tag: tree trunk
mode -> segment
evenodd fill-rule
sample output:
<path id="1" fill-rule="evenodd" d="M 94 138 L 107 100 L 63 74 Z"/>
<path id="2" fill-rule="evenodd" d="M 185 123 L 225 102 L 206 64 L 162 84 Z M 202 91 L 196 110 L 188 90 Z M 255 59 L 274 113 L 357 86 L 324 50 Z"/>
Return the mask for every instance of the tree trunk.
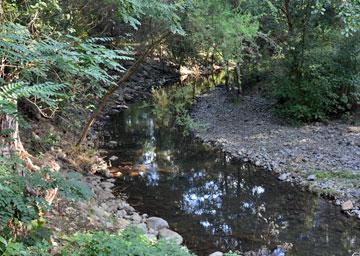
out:
<path id="1" fill-rule="evenodd" d="M 154 41 L 132 66 L 127 71 L 117 84 L 109 88 L 105 95 L 101 98 L 99 103 L 96 109 L 94 110 L 82 131 L 79 139 L 75 146 L 79 148 L 86 138 L 89 131 L 93 124 L 95 123 L 96 119 L 106 106 L 109 100 L 112 95 L 118 88 L 129 80 L 137 71 L 147 56 L 152 52 L 154 48 L 162 42 L 170 33 L 164 33 L 158 40 Z"/>
<path id="2" fill-rule="evenodd" d="M 25 151 L 23 146 L 20 140 L 19 133 L 19 127 L 17 118 L 7 115 L 0 115 L 0 156 L 6 157 L 10 157 L 12 153 L 21 152 L 21 151 Z"/>
<path id="3" fill-rule="evenodd" d="M 241 95 L 243 92 L 242 87 L 241 76 L 241 72 L 240 63 L 238 62 L 236 63 L 235 72 L 235 82 L 237 86 L 238 95 Z"/>
<path id="4" fill-rule="evenodd" d="M 230 74 L 229 65 L 229 61 L 226 61 L 226 65 L 225 63 L 226 67 L 225 80 L 225 85 L 228 91 L 229 89 Z"/>
<path id="5" fill-rule="evenodd" d="M 0 23 L 2 20 L 4 15 L 3 4 L 3 0 L 0 0 Z"/>

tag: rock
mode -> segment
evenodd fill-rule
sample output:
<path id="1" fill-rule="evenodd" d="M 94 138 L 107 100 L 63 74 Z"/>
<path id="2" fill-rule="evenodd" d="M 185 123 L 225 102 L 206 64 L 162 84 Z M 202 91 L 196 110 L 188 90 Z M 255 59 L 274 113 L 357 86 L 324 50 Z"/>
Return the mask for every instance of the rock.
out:
<path id="1" fill-rule="evenodd" d="M 115 185 L 113 183 L 109 182 L 103 182 L 99 185 L 104 189 L 107 190 L 111 190 Z"/>
<path id="2" fill-rule="evenodd" d="M 152 234 L 145 234 L 144 236 L 150 241 L 156 241 L 157 239 L 156 235 Z"/>
<path id="3" fill-rule="evenodd" d="M 118 109 L 128 109 L 129 107 L 127 105 L 123 104 L 120 104 L 115 107 Z"/>
<path id="4" fill-rule="evenodd" d="M 278 180 L 283 181 L 287 180 L 287 179 L 289 175 L 289 173 L 285 173 L 281 174 L 278 178 Z"/>
<path id="5" fill-rule="evenodd" d="M 134 223 L 140 223 L 142 220 L 141 216 L 137 213 L 135 211 L 131 217 L 131 219 L 132 219 Z"/>
<path id="6" fill-rule="evenodd" d="M 117 156 L 112 156 L 108 159 L 111 161 L 115 161 L 119 159 Z"/>
<path id="7" fill-rule="evenodd" d="M 125 228 L 131 224 L 132 223 L 128 220 L 124 219 L 119 219 L 118 222 L 121 228 Z"/>
<path id="8" fill-rule="evenodd" d="M 352 201 L 350 200 L 347 201 L 342 203 L 341 206 L 342 211 L 347 211 L 352 210 L 354 206 L 353 205 Z"/>
<path id="9" fill-rule="evenodd" d="M 352 133 L 360 133 L 360 126 L 352 126 L 354 127 L 349 127 L 347 128 L 347 132 Z"/>
<path id="10" fill-rule="evenodd" d="M 100 201 L 104 201 L 106 200 L 115 198 L 115 197 L 111 192 L 107 191 L 103 191 L 101 192 L 97 195 L 97 199 Z"/>
<path id="11" fill-rule="evenodd" d="M 169 228 L 169 225 L 167 221 L 161 218 L 157 217 L 151 217 L 147 219 L 147 227 L 156 231 L 159 231 L 160 229 Z"/>
<path id="12" fill-rule="evenodd" d="M 176 244 L 181 245 L 183 243 L 183 239 L 181 235 L 169 229 L 165 228 L 159 230 L 159 234 L 158 234 L 160 239 L 170 240 L 175 242 Z"/>
<path id="13" fill-rule="evenodd" d="M 120 218 L 122 218 L 126 216 L 127 212 L 124 210 L 120 210 L 116 212 L 116 216 Z"/>
<path id="14" fill-rule="evenodd" d="M 110 216 L 109 213 L 106 212 L 103 208 L 95 206 L 95 207 L 92 208 L 93 211 L 95 215 L 99 217 L 100 218 L 104 218 L 105 216 L 105 218 Z"/>
<path id="15" fill-rule="evenodd" d="M 360 218 L 360 210 L 353 210 L 352 212 L 354 216 L 356 216 L 359 220 Z"/>
<path id="16" fill-rule="evenodd" d="M 111 222 L 107 222 L 106 224 L 106 228 L 109 229 L 113 229 L 114 227 L 114 226 Z"/>
<path id="17" fill-rule="evenodd" d="M 309 175 L 307 178 L 308 181 L 315 181 L 316 180 L 316 176 L 314 175 Z"/>
<path id="18" fill-rule="evenodd" d="M 144 233 L 144 235 L 147 231 L 147 227 L 145 223 L 139 223 L 141 224 L 136 224 L 133 226 L 143 231 Z"/>
<path id="19" fill-rule="evenodd" d="M 107 178 L 111 178 L 113 177 L 109 169 L 107 168 L 103 169 L 102 169 L 97 172 L 99 173 L 105 177 Z"/>
<path id="20" fill-rule="evenodd" d="M 217 251 L 218 252 L 215 252 L 209 255 L 210 256 L 221 256 L 225 255 L 221 252 Z"/>
<path id="21" fill-rule="evenodd" d="M 130 213 L 135 212 L 135 210 L 132 206 L 128 205 L 126 205 L 122 208 L 127 212 Z"/>
<path id="22" fill-rule="evenodd" d="M 114 147 L 118 146 L 118 142 L 116 141 L 109 141 L 108 143 L 108 147 L 112 148 L 116 148 Z"/>

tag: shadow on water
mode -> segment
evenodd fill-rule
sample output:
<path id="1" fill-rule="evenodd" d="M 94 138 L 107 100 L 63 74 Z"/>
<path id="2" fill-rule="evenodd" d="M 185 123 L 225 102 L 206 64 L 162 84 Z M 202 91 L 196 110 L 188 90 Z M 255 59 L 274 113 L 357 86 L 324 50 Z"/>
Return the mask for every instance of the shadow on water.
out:
<path id="1" fill-rule="evenodd" d="M 137 210 L 166 219 L 172 228 L 182 235 L 188 248 L 200 255 L 207 255 L 212 252 L 235 250 L 246 251 L 259 249 L 263 246 L 274 247 L 285 242 L 293 244 L 293 249 L 286 255 L 350 255 L 360 247 L 360 225 L 356 220 L 348 219 L 336 208 L 326 201 L 289 184 L 281 183 L 271 174 L 252 166 L 232 161 L 224 154 L 196 141 L 190 136 L 184 136 L 182 132 L 159 121 L 153 107 L 137 103 L 127 110 L 113 116 L 105 128 L 109 133 L 108 140 L 116 140 L 120 145 L 110 153 L 117 156 L 121 159 L 112 164 L 125 174 L 118 180 L 118 189 L 127 194 L 130 202 Z M 201 87 L 200 92 L 211 87 L 211 81 Z M 169 91 L 179 88 L 179 84 L 174 87 Z"/>

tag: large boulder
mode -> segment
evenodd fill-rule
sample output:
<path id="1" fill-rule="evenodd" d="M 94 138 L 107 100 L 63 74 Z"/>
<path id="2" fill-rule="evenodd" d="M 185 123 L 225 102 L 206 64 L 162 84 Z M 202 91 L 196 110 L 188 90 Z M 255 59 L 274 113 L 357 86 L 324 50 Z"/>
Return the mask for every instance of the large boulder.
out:
<path id="1" fill-rule="evenodd" d="M 183 239 L 181 235 L 169 229 L 165 228 L 164 228 L 160 230 L 158 235 L 159 237 L 159 239 L 166 239 L 164 240 L 174 241 L 176 244 L 181 245 L 183 243 Z"/>
<path id="2" fill-rule="evenodd" d="M 151 217 L 147 219 L 147 224 L 148 228 L 153 230 L 158 231 L 165 228 L 169 228 L 169 225 L 167 221 L 161 218 L 157 217 Z"/>

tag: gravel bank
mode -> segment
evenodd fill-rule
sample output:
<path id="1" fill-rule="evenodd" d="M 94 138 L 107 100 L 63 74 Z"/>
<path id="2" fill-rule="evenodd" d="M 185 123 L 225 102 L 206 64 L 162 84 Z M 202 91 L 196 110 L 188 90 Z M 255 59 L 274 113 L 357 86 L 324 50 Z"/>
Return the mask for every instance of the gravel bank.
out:
<path id="1" fill-rule="evenodd" d="M 219 87 L 212 91 L 199 97 L 197 102 L 194 106 L 191 114 L 196 123 L 195 133 L 198 138 L 221 148 L 235 157 L 280 174 L 279 179 L 283 181 L 289 181 L 299 183 L 329 196 L 334 196 L 336 204 L 340 205 L 350 199 L 354 205 L 347 213 L 360 216 L 358 209 L 360 200 L 360 128 L 335 122 L 327 124 L 313 124 L 296 127 L 285 124 L 275 117 L 271 111 L 272 105 L 264 99 L 257 96 L 244 96 L 238 101 L 231 100 L 224 88 Z"/>

